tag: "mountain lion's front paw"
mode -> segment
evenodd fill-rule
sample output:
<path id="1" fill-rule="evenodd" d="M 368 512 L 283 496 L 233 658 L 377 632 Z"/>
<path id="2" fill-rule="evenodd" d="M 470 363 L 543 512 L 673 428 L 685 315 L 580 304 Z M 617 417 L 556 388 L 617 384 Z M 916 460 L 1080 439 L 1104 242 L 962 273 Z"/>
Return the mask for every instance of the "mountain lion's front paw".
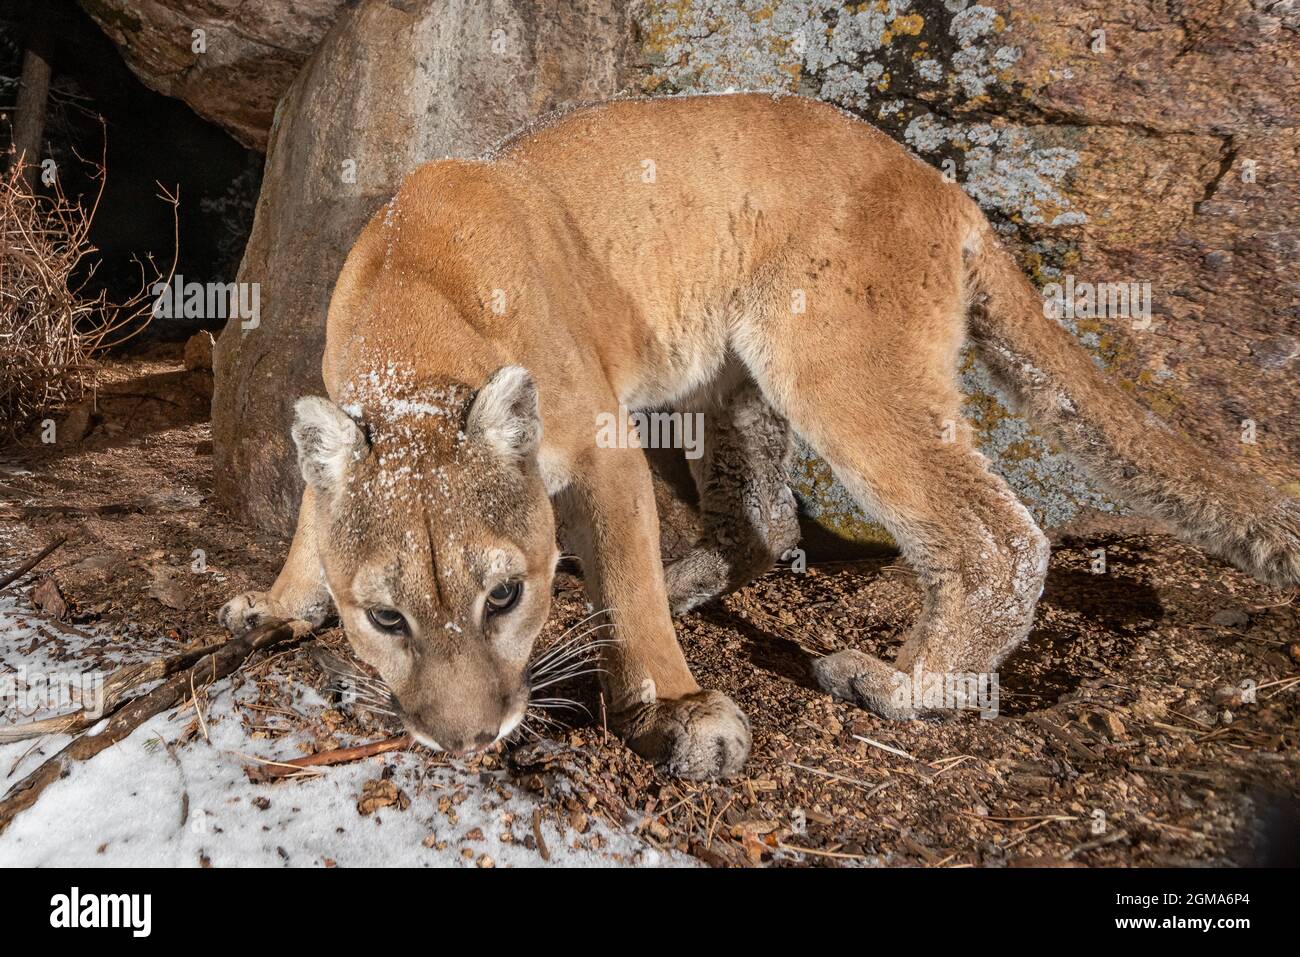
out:
<path id="1" fill-rule="evenodd" d="M 619 722 L 619 728 L 629 747 L 675 776 L 691 779 L 709 779 L 730 777 L 740 771 L 749 755 L 751 736 L 748 719 L 729 697 L 717 691 L 707 690 L 678 699 L 660 700 L 637 708 Z"/>
<path id="2" fill-rule="evenodd" d="M 911 695 L 899 693 L 909 690 L 908 677 L 893 666 L 860 651 L 844 650 L 815 660 L 812 665 L 813 675 L 824 691 L 883 717 L 895 720 L 910 720 L 917 716 L 911 702 Z"/>
<path id="3" fill-rule="evenodd" d="M 267 620 L 274 619 L 292 620 L 296 617 L 265 592 L 249 592 L 238 595 L 227 602 L 217 612 L 218 623 L 235 637 L 240 637 Z"/>

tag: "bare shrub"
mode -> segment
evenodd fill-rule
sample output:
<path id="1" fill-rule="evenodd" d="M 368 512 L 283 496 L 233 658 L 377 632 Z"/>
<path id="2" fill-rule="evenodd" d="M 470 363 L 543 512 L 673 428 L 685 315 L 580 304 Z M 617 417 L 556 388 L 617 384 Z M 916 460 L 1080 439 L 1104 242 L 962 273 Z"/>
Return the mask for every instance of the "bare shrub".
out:
<path id="1" fill-rule="evenodd" d="M 105 180 L 103 164 L 92 167 L 98 189 L 89 205 L 67 199 L 56 181 L 48 193 L 28 188 L 20 163 L 12 163 L 7 173 L 0 175 L 0 440 L 13 440 L 39 419 L 82 399 L 95 384 L 94 356 L 142 331 L 152 311 L 147 290 L 154 281 L 165 281 L 153 263 L 141 264 L 141 290 L 125 302 L 112 304 L 104 291 L 92 296 L 85 291 L 95 266 L 82 267 L 97 251 L 88 238 Z M 163 190 L 159 197 L 176 208 L 178 197 Z"/>

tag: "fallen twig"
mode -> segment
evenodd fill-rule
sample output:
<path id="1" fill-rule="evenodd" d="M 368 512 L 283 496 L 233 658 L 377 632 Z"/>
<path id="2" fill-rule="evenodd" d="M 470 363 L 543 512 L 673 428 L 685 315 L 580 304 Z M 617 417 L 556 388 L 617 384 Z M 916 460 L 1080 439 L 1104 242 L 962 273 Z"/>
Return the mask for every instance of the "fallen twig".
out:
<path id="1" fill-rule="evenodd" d="M 908 753 L 902 750 L 882 743 L 858 734 L 852 734 L 853 738 L 868 745 L 915 762 L 918 760 Z"/>
<path id="2" fill-rule="evenodd" d="M 1097 849 L 1115 842 L 1128 839 L 1129 835 L 1127 830 L 1113 830 L 1100 838 L 1079 844 L 1062 856 L 1066 861 L 1071 860 L 1078 854 Z"/>
<path id="3" fill-rule="evenodd" d="M 1077 816 L 1054 814 L 1018 816 L 993 816 L 959 809 L 957 813 L 984 821 L 990 821 L 1002 823 L 1046 822 L 1059 821 L 1070 821 L 1077 820 Z"/>
<path id="4" fill-rule="evenodd" d="M 544 839 L 541 826 L 542 820 L 542 812 L 540 807 L 534 809 L 532 817 L 532 828 L 538 851 L 544 862 L 549 862 L 551 856 Z"/>
<path id="5" fill-rule="evenodd" d="M 244 636 L 229 641 L 213 652 L 205 655 L 190 667 L 173 675 L 152 691 L 131 699 L 109 718 L 99 734 L 80 736 L 39 766 L 11 788 L 0 802 L 0 833 L 4 832 L 17 814 L 33 805 L 48 786 L 66 773 L 73 762 L 85 761 L 126 738 L 145 722 L 179 703 L 191 686 L 191 678 L 202 684 L 209 684 L 234 672 L 255 652 L 307 635 L 305 623 L 290 623 L 276 620 L 262 624 Z"/>
<path id="6" fill-rule="evenodd" d="M 109 515 L 141 514 L 147 511 L 143 505 L 131 503 L 112 503 L 98 506 L 77 506 L 68 504 L 50 505 L 5 505 L 9 515 L 27 516 L 46 515 L 74 515 L 87 516 L 98 515 L 102 516 Z"/>
<path id="7" fill-rule="evenodd" d="M 4 589 L 36 567 L 43 560 L 66 542 L 66 536 L 60 535 L 32 558 L 0 580 L 0 589 Z"/>
<path id="8" fill-rule="evenodd" d="M 1051 737 L 1058 746 L 1063 748 L 1067 753 L 1072 752 L 1077 756 L 1090 761 L 1101 761 L 1103 756 L 1085 743 L 1071 731 L 1040 714 L 1030 714 L 1026 717 Z"/>
<path id="9" fill-rule="evenodd" d="M 837 859 L 866 861 L 871 859 L 864 855 L 841 852 L 834 852 L 787 844 L 777 841 L 777 849 L 793 853 Z"/>
<path id="10" fill-rule="evenodd" d="M 308 769 L 343 764 L 394 751 L 410 748 L 413 743 L 408 734 L 364 745 L 321 752 L 298 759 L 270 762 L 247 766 L 244 771 L 252 783 L 266 783 L 295 776 Z"/>
<path id="11" fill-rule="evenodd" d="M 791 762 L 786 762 L 788 766 L 857 787 L 867 792 L 866 796 L 869 797 L 893 783 L 892 781 L 887 781 L 874 785 L 862 780 Z"/>

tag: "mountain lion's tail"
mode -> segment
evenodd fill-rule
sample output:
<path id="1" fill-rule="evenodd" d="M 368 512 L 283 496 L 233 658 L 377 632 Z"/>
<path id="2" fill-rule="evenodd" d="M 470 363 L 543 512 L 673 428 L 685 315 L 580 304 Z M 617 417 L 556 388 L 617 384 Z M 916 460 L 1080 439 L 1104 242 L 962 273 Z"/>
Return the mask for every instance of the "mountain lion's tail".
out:
<path id="1" fill-rule="evenodd" d="M 967 278 L 972 290 L 971 337 L 996 377 L 1019 405 L 1019 410 L 1067 451 L 1094 479 L 1136 510 L 1171 524 L 1182 537 L 1227 560 L 1264 582 L 1283 587 L 1300 585 L 1300 501 L 1290 499 L 1197 448 L 1104 377 L 1090 357 L 1064 328 L 1044 316 L 1043 300 L 989 228 L 982 223 L 967 259 Z"/>

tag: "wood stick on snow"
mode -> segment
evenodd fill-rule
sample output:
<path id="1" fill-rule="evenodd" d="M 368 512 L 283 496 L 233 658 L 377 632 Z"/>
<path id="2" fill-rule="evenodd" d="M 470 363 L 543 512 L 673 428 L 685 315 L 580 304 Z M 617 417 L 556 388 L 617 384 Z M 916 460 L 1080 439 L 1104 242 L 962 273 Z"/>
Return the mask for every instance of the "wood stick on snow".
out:
<path id="1" fill-rule="evenodd" d="M 0 581 L 0 589 L 4 589 L 33 569 L 50 554 L 66 542 L 66 537 L 60 535 L 37 554 L 14 571 L 4 576 Z"/>
<path id="2" fill-rule="evenodd" d="M 413 745 L 410 736 L 404 735 L 397 737 L 353 747 L 330 750 L 288 761 L 275 761 L 246 767 L 245 771 L 251 782 L 263 783 L 296 776 L 304 770 L 347 763 L 394 751 L 408 749 Z"/>

